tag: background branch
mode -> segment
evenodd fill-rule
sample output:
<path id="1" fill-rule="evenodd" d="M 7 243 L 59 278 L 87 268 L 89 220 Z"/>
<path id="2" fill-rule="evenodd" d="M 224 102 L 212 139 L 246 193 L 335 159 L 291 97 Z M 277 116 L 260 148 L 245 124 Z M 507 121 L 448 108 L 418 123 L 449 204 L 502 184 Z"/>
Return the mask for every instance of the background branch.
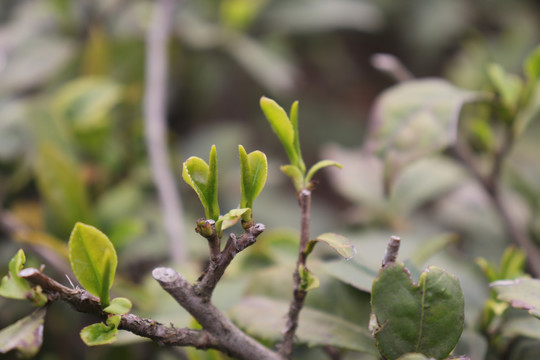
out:
<path id="1" fill-rule="evenodd" d="M 166 136 L 166 91 L 168 74 L 167 67 L 167 43 L 171 20 L 174 9 L 174 0 L 157 0 L 154 4 L 154 11 L 147 35 L 146 58 L 146 83 L 144 105 L 144 113 L 145 137 L 148 149 L 152 174 L 158 193 L 163 212 L 165 228 L 170 242 L 170 250 L 172 261 L 180 262 L 186 259 L 185 228 L 183 221 L 184 217 L 182 208 L 180 195 L 176 187 L 175 178 L 169 165 Z"/>

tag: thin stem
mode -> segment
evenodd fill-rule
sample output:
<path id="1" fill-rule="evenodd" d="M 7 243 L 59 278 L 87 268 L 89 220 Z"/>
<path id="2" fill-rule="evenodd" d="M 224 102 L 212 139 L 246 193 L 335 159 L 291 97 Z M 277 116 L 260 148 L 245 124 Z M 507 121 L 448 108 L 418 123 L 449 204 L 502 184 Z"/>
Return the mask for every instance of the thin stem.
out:
<path id="1" fill-rule="evenodd" d="M 146 83 L 144 105 L 144 115 L 145 135 L 153 178 L 157 189 L 164 217 L 164 223 L 170 243 L 170 251 L 172 260 L 178 263 L 187 259 L 185 239 L 185 228 L 183 224 L 184 217 L 182 208 L 180 195 L 176 187 L 175 178 L 169 165 L 166 136 L 166 87 L 168 75 L 167 70 L 167 43 L 171 20 L 174 8 L 174 0 L 156 0 L 153 16 L 147 35 L 146 62 Z"/>
<path id="2" fill-rule="evenodd" d="M 311 191 L 304 189 L 299 192 L 298 197 L 301 209 L 301 230 L 299 252 L 298 258 L 295 271 L 293 275 L 294 288 L 293 293 L 293 298 L 290 304 L 283 336 L 282 341 L 279 347 L 279 353 L 285 358 L 290 358 L 292 352 L 294 339 L 298 324 L 299 315 L 303 307 L 307 292 L 301 288 L 301 284 L 300 267 L 306 268 L 306 256 L 305 251 L 309 238 L 310 211 L 311 205 Z"/>

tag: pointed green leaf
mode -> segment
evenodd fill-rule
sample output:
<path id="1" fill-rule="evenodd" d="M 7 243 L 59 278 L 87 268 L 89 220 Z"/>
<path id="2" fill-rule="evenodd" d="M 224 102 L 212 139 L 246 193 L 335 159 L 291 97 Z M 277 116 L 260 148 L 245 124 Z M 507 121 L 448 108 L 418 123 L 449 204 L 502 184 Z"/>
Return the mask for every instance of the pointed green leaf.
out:
<path id="1" fill-rule="evenodd" d="M 116 297 L 118 298 L 113 298 L 110 305 L 103 309 L 105 312 L 113 314 L 128 314 L 132 307 L 132 304 L 130 300 L 126 298 L 122 297 Z"/>
<path id="2" fill-rule="evenodd" d="M 290 121 L 292 125 L 295 134 L 293 143 L 295 151 L 297 155 L 298 160 L 297 167 L 301 170 L 302 174 L 305 174 L 306 168 L 301 152 L 299 136 L 298 123 L 298 106 L 299 104 L 297 100 L 291 105 L 290 116 Z"/>
<path id="3" fill-rule="evenodd" d="M 246 152 L 243 146 L 239 144 L 239 152 L 241 168 L 241 197 L 240 208 L 253 208 L 253 203 L 264 187 L 266 183 L 268 167 L 266 155 L 260 151 L 254 151 L 248 154 Z"/>
<path id="4" fill-rule="evenodd" d="M 299 191 L 303 189 L 305 185 L 304 182 L 304 176 L 301 171 L 297 166 L 293 165 L 284 165 L 280 167 L 281 171 L 285 174 L 291 179 L 296 190 L 297 191 Z"/>
<path id="5" fill-rule="evenodd" d="M 309 183 L 315 174 L 317 172 L 322 169 L 326 167 L 334 166 L 341 169 L 342 165 L 337 162 L 330 160 L 322 160 L 313 165 L 308 172 L 306 176 L 305 183 Z"/>
<path id="6" fill-rule="evenodd" d="M 498 296 L 496 297 L 500 300 L 509 302 L 514 308 L 525 309 L 532 315 L 540 319 L 540 280 L 528 278 L 519 278 L 514 280 L 502 280 L 491 283 L 490 287 L 497 292 Z"/>
<path id="7" fill-rule="evenodd" d="M 295 131 L 284 109 L 273 100 L 263 96 L 260 100 L 260 105 L 273 130 L 276 134 L 284 147 L 292 165 L 298 165 L 298 154 L 296 152 L 294 143 L 295 139 Z"/>
<path id="8" fill-rule="evenodd" d="M 198 157 L 189 157 L 183 164 L 183 170 L 182 174 L 184 181 L 190 185 L 196 192 L 205 210 L 205 215 L 207 219 L 212 219 L 216 221 L 219 217 L 218 191 L 217 178 L 217 154 L 215 144 L 211 148 L 208 165 L 205 161 Z"/>
<path id="9" fill-rule="evenodd" d="M 320 281 L 311 271 L 301 264 L 300 265 L 299 270 L 301 282 L 300 283 L 300 288 L 304 291 L 308 291 L 316 289 L 320 287 Z"/>
<path id="10" fill-rule="evenodd" d="M 338 254 L 348 260 L 352 258 L 356 253 L 356 249 L 350 242 L 347 238 L 338 234 L 334 233 L 325 233 L 318 236 L 314 239 L 309 241 L 306 247 L 305 253 L 308 254 L 312 251 L 314 247 L 317 242 L 323 242 L 334 249 Z"/>
<path id="11" fill-rule="evenodd" d="M 117 256 L 114 247 L 106 235 L 96 228 L 92 226 L 81 223 L 77 223 L 72 231 L 69 242 L 69 257 L 72 269 L 77 279 L 84 288 L 91 293 L 99 297 L 103 307 L 109 306 L 109 290 L 113 283 L 117 264 Z"/>
<path id="12" fill-rule="evenodd" d="M 80 334 L 81 338 L 86 345 L 91 346 L 110 344 L 116 341 L 116 336 L 121 317 L 120 315 L 116 315 L 108 318 L 107 320 L 107 324 L 99 323 L 93 324 L 86 327 L 81 330 Z"/>
<path id="13" fill-rule="evenodd" d="M 226 214 L 220 217 L 216 223 L 216 231 L 218 232 L 218 236 L 221 236 L 222 231 L 233 226 L 242 218 L 246 216 L 246 214 L 251 213 L 251 208 L 242 208 L 240 209 L 232 209 Z"/>
<path id="14" fill-rule="evenodd" d="M 15 349 L 22 358 L 30 358 L 36 355 L 41 347 L 42 343 L 44 316 L 45 318 L 46 308 L 43 307 L 36 310 L 30 315 L 5 328 L 0 331 L 0 353 L 4 354 Z"/>
<path id="15" fill-rule="evenodd" d="M 381 354 L 389 360 L 394 360 L 407 353 L 416 352 L 438 359 L 445 358 L 452 351 L 460 337 L 463 329 L 464 313 L 464 300 L 462 291 L 458 280 L 444 270 L 433 266 L 428 267 L 420 276 L 418 285 L 414 284 L 408 271 L 402 263 L 389 263 L 386 267 L 382 268 L 377 279 L 373 283 L 371 300 L 373 312 L 379 325 L 374 334 Z"/>
<path id="16" fill-rule="evenodd" d="M 9 265 L 9 271 L 7 275 L 3 277 L 0 287 L 0 295 L 7 298 L 18 299 L 26 299 L 26 296 L 31 289 L 31 288 L 27 281 L 19 277 L 18 274 L 23 268 L 26 261 L 24 252 L 21 248 L 14 257 L 10 260 Z"/>
<path id="17" fill-rule="evenodd" d="M 518 104 L 523 88 L 523 82 L 517 75 L 506 73 L 502 66 L 495 64 L 491 64 L 487 70 L 488 75 L 497 92 L 501 95 L 502 101 L 506 108 L 513 113 L 517 108 Z"/>

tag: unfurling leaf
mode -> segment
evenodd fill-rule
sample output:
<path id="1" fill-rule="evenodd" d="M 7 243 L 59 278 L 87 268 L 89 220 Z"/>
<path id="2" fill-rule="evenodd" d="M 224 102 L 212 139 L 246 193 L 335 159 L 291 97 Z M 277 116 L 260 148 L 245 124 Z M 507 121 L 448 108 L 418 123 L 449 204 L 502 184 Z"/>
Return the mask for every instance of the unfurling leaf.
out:
<path id="1" fill-rule="evenodd" d="M 316 289 L 320 287 L 320 280 L 304 266 L 300 264 L 299 268 L 300 280 L 301 278 L 300 284 L 300 288 L 304 291 L 308 291 Z"/>
<path id="2" fill-rule="evenodd" d="M 81 338 L 86 345 L 91 346 L 110 344 L 116 341 L 116 336 L 121 317 L 120 315 L 116 315 L 108 318 L 106 324 L 100 323 L 93 324 L 86 327 L 82 329 L 80 334 Z"/>
<path id="3" fill-rule="evenodd" d="M 463 329 L 464 315 L 464 297 L 458 280 L 441 268 L 430 266 L 420 275 L 418 284 L 414 284 L 408 271 L 402 263 L 396 262 L 383 267 L 373 284 L 371 297 L 372 311 L 376 317 L 378 327 L 374 333 L 381 354 L 388 360 L 394 360 L 408 353 L 417 352 L 436 359 L 443 359 L 452 351 L 460 337 Z"/>
<path id="4" fill-rule="evenodd" d="M 217 168 L 217 154 L 215 144 L 211 148 L 208 165 L 205 161 L 198 157 L 189 157 L 183 164 L 183 169 L 182 176 L 185 182 L 189 184 L 196 192 L 205 210 L 205 215 L 207 219 L 218 220 L 220 214 L 218 201 Z"/>
<path id="5" fill-rule="evenodd" d="M 247 217 L 245 216 L 251 217 L 251 208 L 242 208 L 240 209 L 234 209 L 230 210 L 226 215 L 220 216 L 215 226 L 219 237 L 222 235 L 222 231 L 229 228 L 233 226 L 242 218 Z"/>
<path id="6" fill-rule="evenodd" d="M 117 256 L 113 245 L 106 235 L 96 228 L 92 226 L 80 223 L 77 223 L 72 231 L 69 242 L 69 256 L 72 269 L 77 279 L 86 290 L 100 298 L 103 307 L 108 306 L 110 301 L 109 296 L 109 290 L 113 283 L 117 264 Z"/>
<path id="7" fill-rule="evenodd" d="M 304 176 L 301 171 L 297 166 L 288 164 L 290 165 L 284 165 L 280 167 L 281 171 L 285 174 L 291 179 L 296 190 L 297 191 L 299 191 L 303 189 L 305 185 L 304 182 Z"/>
<path id="8" fill-rule="evenodd" d="M 239 152 L 241 168 L 241 197 L 240 208 L 252 208 L 254 200 L 255 200 L 265 186 L 267 177 L 268 167 L 266 155 L 260 151 L 254 151 L 248 154 L 246 152 L 243 146 L 239 144 Z"/>
<path id="9" fill-rule="evenodd" d="M 315 174 L 317 172 L 322 169 L 326 167 L 334 166 L 340 168 L 341 170 L 342 166 L 342 165 L 335 161 L 329 160 L 321 160 L 312 166 L 308 172 L 306 176 L 305 181 L 307 183 L 309 183 Z"/>
<path id="10" fill-rule="evenodd" d="M 116 297 L 118 298 L 113 298 L 110 305 L 103 309 L 106 312 L 112 314 L 126 314 L 131 310 L 132 306 L 132 304 L 130 300 L 126 298 L 122 297 Z"/>
<path id="11" fill-rule="evenodd" d="M 306 247 L 305 253 L 308 254 L 312 251 L 314 247 L 317 242 L 323 242 L 334 249 L 338 254 L 348 260 L 353 257 L 356 253 L 356 248 L 352 245 L 348 239 L 338 234 L 334 233 L 325 233 L 318 236 L 314 239 L 309 241 Z"/>
<path id="12" fill-rule="evenodd" d="M 41 347 L 42 343 L 44 318 L 46 313 L 46 308 L 43 307 L 36 310 L 28 316 L 1 330 L 0 333 L 0 353 L 4 354 L 15 349 L 22 358 L 29 358 L 35 356 Z"/>
<path id="13" fill-rule="evenodd" d="M 7 275 L 3 277 L 0 287 L 0 295 L 7 298 L 18 299 L 26 299 L 26 296 L 31 289 L 27 281 L 19 277 L 18 274 L 23 268 L 26 261 L 25 254 L 21 248 L 14 257 L 10 260 L 9 265 L 9 271 Z"/>

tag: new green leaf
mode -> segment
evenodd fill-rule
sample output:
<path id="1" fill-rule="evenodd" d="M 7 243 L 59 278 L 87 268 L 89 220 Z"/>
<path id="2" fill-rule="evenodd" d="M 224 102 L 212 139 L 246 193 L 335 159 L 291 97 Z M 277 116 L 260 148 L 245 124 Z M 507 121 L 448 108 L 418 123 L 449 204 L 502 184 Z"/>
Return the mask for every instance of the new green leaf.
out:
<path id="1" fill-rule="evenodd" d="M 296 151 L 295 146 L 295 130 L 284 109 L 273 100 L 263 96 L 260 100 L 260 105 L 268 121 L 284 147 L 292 165 L 299 165 L 299 160 L 298 162 L 299 155 Z"/>
<path id="2" fill-rule="evenodd" d="M 240 209 L 234 209 L 230 210 L 226 215 L 220 216 L 216 224 L 216 230 L 219 237 L 221 237 L 222 231 L 233 226 L 242 218 L 247 217 L 251 217 L 251 208 L 242 208 Z"/>
<path id="3" fill-rule="evenodd" d="M 333 166 L 337 167 L 341 169 L 342 165 L 335 161 L 329 160 L 322 160 L 313 165 L 308 172 L 306 176 L 305 181 L 307 183 L 309 183 L 315 174 L 315 173 L 324 168 L 327 167 Z"/>
<path id="4" fill-rule="evenodd" d="M 308 291 L 316 289 L 320 287 L 320 281 L 311 271 L 301 264 L 300 264 L 299 268 L 299 272 L 301 281 L 300 284 L 300 288 L 304 291 Z"/>
<path id="5" fill-rule="evenodd" d="M 290 116 L 290 121 L 293 128 L 294 134 L 294 139 L 293 144 L 295 151 L 297 155 L 298 163 L 296 164 L 303 174 L 305 173 L 306 169 L 301 153 L 299 137 L 298 122 L 298 101 L 296 101 L 291 105 Z"/>
<path id="6" fill-rule="evenodd" d="M 131 310 L 132 306 L 132 304 L 130 300 L 126 298 L 122 297 L 119 297 L 112 299 L 111 304 L 105 308 L 103 310 L 108 313 L 113 314 L 126 314 Z"/>
<path id="7" fill-rule="evenodd" d="M 26 299 L 26 296 L 31 289 L 27 281 L 19 277 L 18 274 L 23 268 L 26 261 L 25 254 L 21 248 L 14 257 L 10 260 L 9 265 L 9 271 L 7 275 L 3 277 L 0 286 L 0 295 L 7 298 L 18 299 Z"/>
<path id="8" fill-rule="evenodd" d="M 69 257 L 72 269 L 77 279 L 86 290 L 100 298 L 103 307 L 109 306 L 109 290 L 113 283 L 117 264 L 117 256 L 113 245 L 106 235 L 96 228 L 92 226 L 81 223 L 77 223 L 72 231 L 69 242 Z"/>
<path id="9" fill-rule="evenodd" d="M 338 234 L 334 233 L 325 233 L 318 236 L 314 239 L 309 241 L 306 247 L 305 252 L 307 256 L 312 251 L 314 247 L 317 242 L 323 242 L 334 249 L 337 253 L 346 259 L 351 259 L 356 253 L 356 249 L 350 242 L 347 238 Z"/>
<path id="10" fill-rule="evenodd" d="M 254 151 L 248 154 L 246 152 L 243 146 L 239 144 L 239 151 L 241 170 L 241 197 L 240 208 L 253 208 L 253 203 L 264 187 L 266 183 L 268 168 L 266 155 L 260 151 Z"/>
<path id="11" fill-rule="evenodd" d="M 390 263 L 382 268 L 377 279 L 373 283 L 371 299 L 372 311 L 376 317 L 378 328 L 373 331 L 381 354 L 388 360 L 394 360 L 405 354 L 412 352 L 417 352 L 436 359 L 443 359 L 452 351 L 460 337 L 463 329 L 464 315 L 464 297 L 458 280 L 441 268 L 430 266 L 420 275 L 418 284 L 414 284 L 408 271 L 402 263 Z"/>
<path id="12" fill-rule="evenodd" d="M 198 157 L 189 157 L 183 164 L 183 170 L 182 174 L 184 181 L 190 185 L 196 192 L 205 210 L 205 215 L 207 219 L 218 220 L 220 214 L 218 200 L 217 169 L 217 154 L 215 144 L 211 148 L 208 165 L 205 161 Z"/>
<path id="13" fill-rule="evenodd" d="M 285 174 L 291 179 L 296 190 L 297 191 L 299 191 L 303 189 L 305 185 L 304 182 L 304 176 L 300 169 L 295 165 L 289 165 L 284 165 L 280 167 L 281 171 Z"/>
<path id="14" fill-rule="evenodd" d="M 22 358 L 30 358 L 36 355 L 42 344 L 44 318 L 46 314 L 46 308 L 44 307 L 36 310 L 28 316 L 1 330 L 0 333 L 0 353 L 4 354 L 15 349 Z"/>
<path id="15" fill-rule="evenodd" d="M 116 336 L 121 317 L 120 315 L 116 315 L 108 318 L 106 324 L 100 323 L 93 324 L 86 327 L 82 329 L 80 334 L 81 338 L 86 345 L 91 346 L 110 344 L 116 341 Z"/>

